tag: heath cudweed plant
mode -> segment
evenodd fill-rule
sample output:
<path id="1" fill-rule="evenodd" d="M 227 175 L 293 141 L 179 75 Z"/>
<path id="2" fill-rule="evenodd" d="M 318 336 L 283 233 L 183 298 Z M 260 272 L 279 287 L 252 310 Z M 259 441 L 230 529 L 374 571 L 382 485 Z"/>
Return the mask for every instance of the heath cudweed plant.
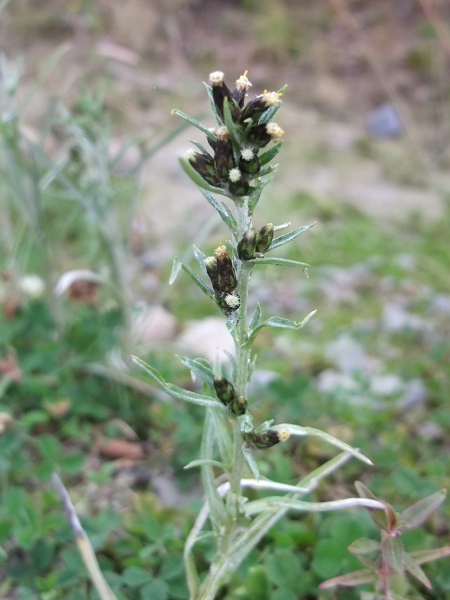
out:
<path id="1" fill-rule="evenodd" d="M 261 93 L 247 102 L 247 94 L 251 84 L 245 72 L 237 81 L 232 91 L 226 86 L 223 72 L 212 72 L 206 87 L 217 126 L 209 128 L 178 110 L 172 112 L 205 134 L 209 149 L 197 141 L 181 162 L 183 168 L 200 189 L 205 199 L 218 213 L 229 231 L 226 244 L 220 242 L 212 255 L 207 257 L 199 248 L 194 248 L 194 255 L 201 271 L 200 275 L 178 257 L 174 259 L 171 283 L 182 269 L 225 316 L 228 330 L 234 341 L 235 353 L 226 355 L 229 361 L 228 370 L 216 369 L 203 358 L 180 358 L 182 362 L 203 385 L 203 393 L 194 392 L 165 381 L 159 372 L 138 358 L 133 358 L 160 387 L 173 397 L 203 406 L 206 410 L 199 458 L 186 467 L 200 467 L 206 500 L 186 541 L 184 555 L 190 600 L 213 600 L 229 581 L 232 574 L 269 529 L 288 511 L 315 512 L 343 509 L 360 505 L 385 513 L 386 505 L 373 497 L 350 498 L 327 502 L 313 502 L 305 499 L 323 478 L 335 471 L 353 457 L 371 464 L 358 450 L 320 430 L 296 424 L 276 424 L 273 419 L 257 425 L 253 421 L 247 389 L 255 367 L 254 342 L 262 328 L 301 329 L 313 315 L 314 311 L 298 322 L 278 316 L 264 318 L 259 303 L 249 315 L 248 296 L 252 272 L 262 266 L 284 267 L 303 270 L 306 263 L 274 256 L 274 251 L 308 230 L 312 225 L 302 226 L 276 237 L 277 232 L 288 228 L 290 223 L 256 225 L 254 214 L 263 191 L 276 167 L 270 164 L 281 149 L 283 130 L 273 119 L 281 105 L 284 90 Z M 309 474 L 295 485 L 288 485 L 260 477 L 254 450 L 270 451 L 271 446 L 286 442 L 290 436 L 315 436 L 339 449 L 341 453 Z M 207 576 L 200 578 L 195 559 L 195 545 L 205 534 L 214 535 L 215 551 Z M 270 490 L 277 494 L 250 501 L 245 493 L 248 488 Z M 228 204 L 215 197 L 224 197 Z"/>

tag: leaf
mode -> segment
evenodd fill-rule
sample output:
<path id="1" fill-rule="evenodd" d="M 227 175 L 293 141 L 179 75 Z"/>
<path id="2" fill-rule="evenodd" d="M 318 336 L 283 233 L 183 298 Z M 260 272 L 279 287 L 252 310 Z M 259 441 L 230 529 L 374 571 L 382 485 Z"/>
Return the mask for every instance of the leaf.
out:
<path id="1" fill-rule="evenodd" d="M 207 257 L 198 247 L 194 245 L 193 247 L 193 251 L 195 259 L 196 259 L 198 264 L 204 273 L 206 276 L 207 274 L 207 269 L 206 271 L 205 261 Z"/>
<path id="2" fill-rule="evenodd" d="M 188 160 L 183 157 L 179 157 L 179 161 L 183 169 L 188 176 L 200 189 L 204 189 L 214 193 L 222 195 L 229 196 L 229 194 L 220 188 L 211 185 L 207 183 L 205 179 L 194 169 Z"/>
<path id="3" fill-rule="evenodd" d="M 224 464 L 218 461 L 211 459 L 199 459 L 192 461 L 183 467 L 186 470 L 207 464 L 213 466 L 219 467 L 222 471 L 226 472 L 225 466 Z"/>
<path id="4" fill-rule="evenodd" d="M 230 135 L 231 142 L 234 150 L 237 156 L 240 156 L 241 150 L 240 134 L 236 127 L 232 117 L 230 103 L 229 98 L 225 98 L 223 104 L 224 121 Z"/>
<path id="5" fill-rule="evenodd" d="M 205 147 L 199 142 L 195 140 L 189 139 L 189 142 L 196 146 L 201 153 L 202 154 L 208 157 L 212 158 L 211 155 Z"/>
<path id="6" fill-rule="evenodd" d="M 296 510 L 302 512 L 310 512 L 315 513 L 339 510 L 361 506 L 370 506 L 373 501 L 360 498 L 347 498 L 335 501 L 319 502 L 309 502 L 295 499 L 289 497 L 274 496 L 249 502 L 244 506 L 244 511 L 247 516 L 251 516 L 269 510 L 276 508 L 282 508 Z"/>
<path id="7" fill-rule="evenodd" d="M 227 350 L 223 349 L 223 351 L 230 361 L 231 364 L 234 372 L 236 371 L 236 364 L 235 357 Z"/>
<path id="8" fill-rule="evenodd" d="M 214 114 L 216 121 L 219 126 L 223 125 L 223 121 L 220 115 L 217 110 L 214 100 L 212 90 L 212 86 L 204 82 L 205 87 L 209 98 L 213 114 Z"/>
<path id="9" fill-rule="evenodd" d="M 193 270 L 190 266 L 185 263 L 179 257 L 175 257 L 173 261 L 172 272 L 169 280 L 169 284 L 172 285 L 179 273 L 180 269 L 183 269 L 200 289 L 212 300 L 215 301 L 214 293 Z"/>
<path id="10" fill-rule="evenodd" d="M 221 218 L 229 228 L 234 235 L 237 231 L 237 225 L 236 221 L 228 207 L 224 203 L 217 200 L 212 195 L 206 188 L 201 188 L 201 192 L 205 198 L 213 208 L 217 211 Z"/>
<path id="11" fill-rule="evenodd" d="M 429 580 L 426 575 L 417 562 L 410 553 L 405 553 L 404 558 L 404 564 L 407 571 L 409 573 L 419 581 L 426 587 L 429 589 L 433 588 Z"/>
<path id="12" fill-rule="evenodd" d="M 251 332 L 257 328 L 260 322 L 262 314 L 261 311 L 261 307 L 259 303 L 257 303 L 256 307 L 249 325 L 249 332 Z"/>
<path id="13" fill-rule="evenodd" d="M 333 578 L 321 583 L 319 586 L 319 589 L 329 589 L 333 587 L 339 586 L 346 587 L 354 587 L 371 583 L 375 583 L 376 579 L 374 573 L 367 569 L 361 569 L 344 575 Z"/>
<path id="14" fill-rule="evenodd" d="M 305 226 L 300 227 L 290 232 L 278 237 L 273 239 L 269 247 L 268 251 L 272 250 L 285 244 L 296 238 L 304 232 L 312 228 L 316 224 L 312 222 L 312 224 Z"/>
<path id="15" fill-rule="evenodd" d="M 380 502 L 385 506 L 384 510 L 374 510 L 368 509 L 369 514 L 373 522 L 381 529 L 386 531 L 390 530 L 393 522 L 395 522 L 396 517 L 395 513 L 390 505 L 383 501 L 378 499 L 365 485 L 358 481 L 356 481 L 355 486 L 360 497 L 373 499 Z"/>
<path id="16" fill-rule="evenodd" d="M 294 267 L 299 267 L 304 268 L 310 264 L 301 262 L 288 259 L 272 257 L 267 258 L 259 258 L 248 260 L 246 264 L 268 265 L 272 265 Z"/>
<path id="17" fill-rule="evenodd" d="M 353 554 L 357 556 L 362 555 L 371 554 L 380 550 L 380 544 L 378 541 L 367 538 L 360 538 L 348 546 L 348 551 Z"/>
<path id="18" fill-rule="evenodd" d="M 138 587 L 146 583 L 150 582 L 153 578 L 151 574 L 146 570 L 140 567 L 134 566 L 126 568 L 122 575 L 123 582 L 127 585 L 131 587 Z"/>
<path id="19" fill-rule="evenodd" d="M 155 369 L 137 357 L 132 355 L 133 362 L 145 370 L 153 380 L 157 384 L 172 397 L 183 400 L 206 407 L 215 408 L 226 411 L 226 407 L 221 403 L 209 396 L 190 391 L 165 381 L 160 373 Z"/>
<path id="20" fill-rule="evenodd" d="M 224 508 L 224 504 L 219 494 L 212 465 L 210 463 L 213 458 L 213 454 L 215 442 L 215 434 L 211 412 L 209 410 L 206 415 L 203 431 L 201 446 L 201 459 L 204 461 L 201 467 L 203 485 L 210 512 L 210 518 L 216 534 L 218 536 L 225 519 L 227 516 Z"/>
<path id="21" fill-rule="evenodd" d="M 302 328 L 311 318 L 311 317 L 318 311 L 314 310 L 305 317 L 302 321 L 298 322 L 286 318 L 275 316 L 269 318 L 263 322 L 254 329 L 252 330 L 250 323 L 250 335 L 248 340 L 246 344 L 254 340 L 258 331 L 264 327 L 280 328 L 285 329 L 298 330 Z"/>
<path id="22" fill-rule="evenodd" d="M 414 528 L 419 526 L 433 514 L 446 498 L 447 493 L 445 489 L 443 489 L 435 493 L 420 500 L 403 511 L 400 516 L 401 520 L 407 522 L 410 528 Z"/>
<path id="23" fill-rule="evenodd" d="M 263 166 L 273 160 L 280 150 L 282 145 L 282 142 L 280 141 L 268 150 L 259 155 L 259 158 L 261 166 Z"/>
<path id="24" fill-rule="evenodd" d="M 177 109 L 173 109 L 171 114 L 177 116 L 181 118 L 190 125 L 195 127 L 201 131 L 209 138 L 214 141 L 216 140 L 216 137 L 212 131 L 211 131 L 196 119 Z"/>
<path id="25" fill-rule="evenodd" d="M 203 359 L 190 359 L 186 357 L 179 357 L 181 363 L 191 370 L 191 372 L 197 376 L 204 382 L 209 385 L 213 385 L 214 374 L 211 368 L 207 365 L 202 362 Z"/>
<path id="26" fill-rule="evenodd" d="M 248 200 L 248 206 L 249 214 L 252 215 L 256 206 L 260 199 L 263 190 L 267 184 L 268 180 L 262 181 L 254 188 L 253 188 Z"/>
<path id="27" fill-rule="evenodd" d="M 251 450 L 243 446 L 242 451 L 245 459 L 252 473 L 256 480 L 259 480 L 260 476 L 259 468 Z"/>
<path id="28" fill-rule="evenodd" d="M 273 427 L 275 430 L 285 429 L 292 435 L 317 437 L 340 449 L 345 451 L 362 461 L 372 466 L 372 461 L 365 456 L 360 451 L 341 441 L 327 433 L 317 429 L 309 427 L 304 427 L 291 424 L 281 424 Z"/>
<path id="29" fill-rule="evenodd" d="M 384 561 L 390 566 L 390 568 L 399 573 L 402 573 L 404 569 L 404 564 L 403 560 L 404 556 L 404 550 L 403 543 L 400 537 L 386 537 L 382 539 L 381 546 L 381 550 Z"/>
<path id="30" fill-rule="evenodd" d="M 419 551 L 412 552 L 411 555 L 415 561 L 419 564 L 423 564 L 434 561 L 447 556 L 450 556 L 450 546 L 446 546 L 438 549 L 434 549 Z"/>

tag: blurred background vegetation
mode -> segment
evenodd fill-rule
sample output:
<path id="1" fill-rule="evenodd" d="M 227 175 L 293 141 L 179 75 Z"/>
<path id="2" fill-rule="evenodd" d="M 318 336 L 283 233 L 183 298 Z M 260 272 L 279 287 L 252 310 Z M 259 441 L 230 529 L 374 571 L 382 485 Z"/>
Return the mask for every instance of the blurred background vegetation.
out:
<path id="1" fill-rule="evenodd" d="M 313 3 L 288 0 L 165 0 L 80 1 L 16 0 L 3 4 L 0 20 L 0 306 L 0 599 L 97 599 L 84 572 L 59 500 L 47 481 L 55 469 L 66 483 L 107 578 L 119 599 L 183 600 L 187 597 L 182 565 L 182 545 L 202 498 L 196 474 L 182 467 L 197 456 L 203 411 L 174 401 L 152 388 L 130 364 L 129 354 L 139 355 L 181 386 L 196 386 L 174 354 L 215 357 L 229 342 L 222 318 L 185 278 L 168 287 L 172 256 L 180 253 L 189 261 L 194 243 L 209 253 L 225 235 L 212 210 L 177 165 L 191 135 L 169 112 L 175 107 L 208 122 L 204 82 L 211 70 L 224 70 L 229 85 L 248 68 L 253 93 L 289 85 L 277 120 L 286 132 L 279 170 L 261 203 L 260 223 L 292 221 L 294 227 L 316 221 L 316 225 L 293 244 L 291 255 L 312 265 L 304 276 L 266 270 L 255 275 L 253 302 L 261 301 L 264 315 L 278 314 L 299 320 L 316 307 L 319 313 L 300 333 L 267 334 L 258 340 L 259 363 L 249 400 L 258 422 L 271 417 L 321 428 L 362 449 L 376 464 L 369 472 L 353 463 L 315 494 L 323 500 L 353 495 L 352 483 L 357 477 L 398 509 L 449 484 L 450 413 L 448 407 L 450 340 L 449 246 L 450 80 L 450 7 L 446 0 L 321 0 Z M 374 534 L 368 517 L 356 512 L 286 519 L 259 547 L 233 581 L 225 597 L 231 600 L 282 600 L 360 597 L 348 591 L 317 592 L 320 581 L 356 567 L 345 547 L 357 537 Z M 257 455 L 264 475 L 291 483 L 328 458 L 326 446 L 302 440 Z M 423 549 L 449 544 L 449 502 L 424 529 L 410 534 L 410 548 Z M 435 589 L 425 598 L 450 599 L 450 570 L 445 560 L 426 569 Z M 198 550 L 208 568 L 208 541 Z"/>

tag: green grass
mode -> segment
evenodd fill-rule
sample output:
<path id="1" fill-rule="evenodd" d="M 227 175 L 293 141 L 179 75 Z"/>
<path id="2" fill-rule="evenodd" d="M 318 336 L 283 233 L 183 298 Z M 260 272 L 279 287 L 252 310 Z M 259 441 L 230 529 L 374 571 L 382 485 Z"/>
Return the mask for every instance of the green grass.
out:
<path id="1" fill-rule="evenodd" d="M 130 217 L 126 200 L 134 182 L 118 175 L 111 164 L 80 164 L 78 156 L 68 152 L 63 178 L 57 177 L 57 167 L 40 156 L 36 164 L 24 150 L 13 178 L 0 182 L 2 197 L 10 213 L 15 243 L 11 264 L 7 247 L 0 257 L 4 309 L 0 314 L 0 361 L 13 351 L 22 376 L 19 381 L 0 380 L 0 409 L 15 419 L 0 435 L 0 597 L 50 600 L 95 598 L 56 494 L 49 486 L 49 477 L 56 468 L 70 490 L 108 581 L 120 600 L 158 599 L 183 600 L 187 593 L 181 566 L 183 543 L 200 502 L 188 499 L 182 508 L 168 508 L 153 492 L 136 488 L 122 500 L 117 467 L 100 456 L 96 443 L 99 435 L 124 438 L 118 419 L 131 428 L 148 453 L 138 467 L 149 473 L 173 471 L 185 498 L 198 486 L 197 474 L 182 471 L 184 465 L 198 456 L 203 410 L 174 401 L 164 402 L 154 389 L 135 390 L 146 383 L 134 372 L 128 385 L 116 380 L 114 367 L 109 378 L 92 373 L 92 364 L 108 364 L 113 349 L 127 361 L 131 344 L 127 336 L 125 311 L 131 311 L 130 296 L 123 306 L 105 287 L 93 305 L 63 301 L 58 321 L 48 295 L 36 300 L 23 297 L 15 310 L 7 311 L 7 300 L 15 300 L 11 281 L 28 273 L 55 274 L 84 261 L 96 272 L 107 266 L 113 271 L 110 248 L 98 221 L 74 196 L 93 201 L 88 207 L 95 212 L 94 196 L 108 172 L 108 210 L 120 225 Z M 279 313 L 278 300 L 286 298 L 282 315 L 298 320 L 317 307 L 318 313 L 303 331 L 275 336 L 264 331 L 258 339 L 258 368 L 277 372 L 280 377 L 255 391 L 250 399 L 258 422 L 274 415 L 279 422 L 290 421 L 323 429 L 362 449 L 376 465 L 364 471 L 354 461 L 314 494 L 319 500 L 345 496 L 357 477 L 398 508 L 450 484 L 448 393 L 449 314 L 433 310 L 433 298 L 448 293 L 450 210 L 432 224 L 415 217 L 400 224 L 380 224 L 353 209 L 337 205 L 325 206 L 308 193 L 277 200 L 296 215 L 296 226 L 318 220 L 317 226 L 294 241 L 291 257 L 310 263 L 308 279 L 303 272 L 260 269 L 252 282 L 263 291 L 262 309 L 265 316 Z M 236 573 L 226 597 L 231 600 L 289 600 L 330 597 L 316 592 L 319 581 L 355 567 L 345 548 L 356 537 L 375 533 L 367 515 L 362 512 L 286 519 L 254 551 L 247 565 Z M 399 376 L 405 383 L 419 378 L 427 391 L 426 405 L 399 412 L 394 397 L 385 399 L 369 388 L 371 375 L 360 371 L 353 378 L 366 403 L 356 406 L 351 394 L 335 389 L 328 393 L 318 391 L 317 376 L 335 364 L 326 349 L 342 334 L 350 336 L 379 367 L 379 374 Z M 302 440 L 257 453 L 263 475 L 291 483 L 329 458 L 329 449 L 319 442 Z M 170 308 L 181 322 L 210 315 L 221 316 L 183 273 L 166 296 Z M 42 193 L 38 224 L 31 235 L 14 193 L 20 174 L 54 181 Z M 431 522 L 408 540 L 413 549 L 448 545 L 448 502 Z M 167 379 L 192 388 L 191 374 L 174 360 L 175 348 L 156 348 L 146 357 Z M 404 300 L 410 314 L 424 320 L 429 328 L 392 332 L 383 327 L 383 312 L 387 304 Z M 426 598 L 450 599 L 449 567 L 442 562 L 426 569 L 436 589 Z M 11 144 L 11 131 L 18 136 L 19 129 L 9 122 L 0 132 L 1 168 L 5 172 L 5 153 L 24 149 Z M 74 124 L 84 123 L 81 139 L 91 150 L 96 138 L 87 136 L 97 115 L 88 112 Z M 329 299 L 339 286 L 335 268 L 354 277 L 337 299 Z M 127 263 L 136 266 L 128 248 L 128 230 L 124 227 L 117 239 Z M 210 549 L 207 538 L 197 549 L 206 571 Z M 424 421 L 438 433 L 435 437 L 420 433 Z M 171 268 L 168 264 L 160 283 L 165 286 Z M 336 598 L 358 598 L 346 592 L 338 592 Z M 380 399 L 386 401 L 383 411 L 375 407 Z M 93 484 L 94 496 L 85 496 Z M 134 464 L 124 467 L 133 474 Z"/>

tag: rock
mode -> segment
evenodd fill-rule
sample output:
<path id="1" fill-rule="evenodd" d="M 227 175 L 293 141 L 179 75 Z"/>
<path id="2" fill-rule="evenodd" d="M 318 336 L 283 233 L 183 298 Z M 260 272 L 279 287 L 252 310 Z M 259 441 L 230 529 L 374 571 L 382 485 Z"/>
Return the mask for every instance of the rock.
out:
<path id="1" fill-rule="evenodd" d="M 155 342 L 167 341 L 173 339 L 176 333 L 178 326 L 177 320 L 171 313 L 161 306 L 152 306 L 141 309 L 138 313 L 134 315 L 132 327 L 133 336 L 139 344 L 151 344 Z"/>
<path id="2" fill-rule="evenodd" d="M 429 324 L 422 318 L 407 311 L 404 307 L 397 303 L 387 303 L 384 308 L 382 318 L 382 325 L 385 330 L 390 333 L 397 333 L 407 329 L 418 331 L 429 330 Z"/>
<path id="3" fill-rule="evenodd" d="M 369 117 L 368 124 L 370 133 L 376 138 L 387 139 L 399 137 L 403 132 L 404 128 L 402 122 L 395 106 L 390 103 L 386 103 L 374 110 Z"/>
<path id="4" fill-rule="evenodd" d="M 233 354 L 235 353 L 234 343 L 226 327 L 225 319 L 216 317 L 208 317 L 199 321 L 189 323 L 177 339 L 179 345 L 185 347 L 187 352 L 192 355 L 207 358 L 212 364 L 228 362 L 229 360 L 224 351 L 225 350 Z"/>
<path id="5" fill-rule="evenodd" d="M 326 358 L 336 366 L 341 371 L 345 373 L 364 372 L 370 371 L 373 366 L 372 361 L 365 352 L 362 346 L 350 336 L 345 334 L 339 337 L 328 345 L 325 351 Z"/>

